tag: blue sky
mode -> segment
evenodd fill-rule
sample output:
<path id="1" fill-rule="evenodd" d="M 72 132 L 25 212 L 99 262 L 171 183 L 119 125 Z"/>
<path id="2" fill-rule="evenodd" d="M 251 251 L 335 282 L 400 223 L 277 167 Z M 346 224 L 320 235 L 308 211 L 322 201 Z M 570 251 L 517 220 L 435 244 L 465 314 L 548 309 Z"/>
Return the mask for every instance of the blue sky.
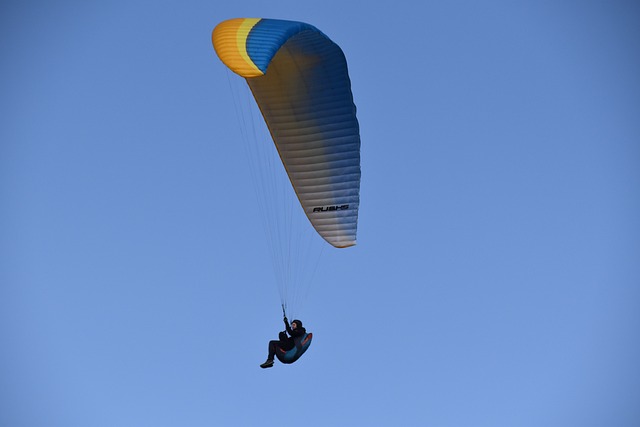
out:
<path id="1" fill-rule="evenodd" d="M 106 2 L 2 2 L 0 14 L 0 426 L 255 426 L 299 422 L 309 426 L 637 426 L 640 422 L 640 143 L 640 7 L 631 1 L 537 2 L 342 2 L 159 2 L 131 0 Z M 301 317 L 314 335 L 312 349 L 296 364 L 261 371 L 267 343 L 282 328 L 279 301 L 243 153 L 228 74 L 212 49 L 210 35 L 217 22 L 234 17 L 264 17 L 298 20 L 315 25 L 342 47 L 347 58 L 362 137 L 362 182 L 358 246 L 337 253 L 326 250 Z"/>

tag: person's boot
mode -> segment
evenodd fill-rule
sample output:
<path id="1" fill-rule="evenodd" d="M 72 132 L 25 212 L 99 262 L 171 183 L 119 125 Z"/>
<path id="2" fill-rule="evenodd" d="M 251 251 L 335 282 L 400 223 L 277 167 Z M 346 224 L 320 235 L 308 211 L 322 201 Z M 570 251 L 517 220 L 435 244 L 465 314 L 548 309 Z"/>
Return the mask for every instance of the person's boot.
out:
<path id="1" fill-rule="evenodd" d="M 274 360 L 270 359 L 266 359 L 268 360 L 264 362 L 264 363 L 259 366 L 262 368 L 268 368 L 273 367 L 274 363 Z"/>

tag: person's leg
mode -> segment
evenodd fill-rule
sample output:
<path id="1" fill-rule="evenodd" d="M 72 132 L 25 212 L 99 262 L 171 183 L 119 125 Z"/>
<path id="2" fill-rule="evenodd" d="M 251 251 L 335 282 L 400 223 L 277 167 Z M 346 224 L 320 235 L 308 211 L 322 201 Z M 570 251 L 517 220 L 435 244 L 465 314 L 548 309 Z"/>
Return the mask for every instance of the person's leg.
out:
<path id="1" fill-rule="evenodd" d="M 273 340 L 269 342 L 268 352 L 269 350 L 268 356 L 268 360 L 269 360 L 273 361 L 277 350 L 280 346 L 281 342 L 279 341 Z"/>
<path id="2" fill-rule="evenodd" d="M 269 350 L 267 361 L 260 365 L 261 368 L 268 368 L 273 366 L 275 354 L 280 345 L 280 341 L 278 341 L 272 340 L 271 342 L 270 340 L 268 347 L 268 352 Z"/>

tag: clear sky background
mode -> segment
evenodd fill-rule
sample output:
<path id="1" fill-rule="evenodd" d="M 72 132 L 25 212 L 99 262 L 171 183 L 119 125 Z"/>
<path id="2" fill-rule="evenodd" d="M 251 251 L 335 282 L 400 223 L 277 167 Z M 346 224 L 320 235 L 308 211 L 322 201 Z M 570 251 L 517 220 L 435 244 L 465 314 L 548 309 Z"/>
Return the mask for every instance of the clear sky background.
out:
<path id="1" fill-rule="evenodd" d="M 640 24 L 640 6 L 635 1 L 398 1 L 392 2 L 210 1 L 8 1 L 0 9 L 0 425 L 10 427 L 172 427 L 286 425 L 479 427 L 484 426 L 631 427 L 640 425 Z M 279 301 L 247 170 L 226 69 L 213 52 L 210 37 L 215 24 L 232 17 L 263 17 L 298 20 L 313 24 L 339 44 L 347 57 L 362 138 L 362 183 L 358 246 L 334 254 L 326 249 L 302 318 L 315 337 L 311 349 L 297 364 L 261 370 L 267 343 L 282 328 Z"/>

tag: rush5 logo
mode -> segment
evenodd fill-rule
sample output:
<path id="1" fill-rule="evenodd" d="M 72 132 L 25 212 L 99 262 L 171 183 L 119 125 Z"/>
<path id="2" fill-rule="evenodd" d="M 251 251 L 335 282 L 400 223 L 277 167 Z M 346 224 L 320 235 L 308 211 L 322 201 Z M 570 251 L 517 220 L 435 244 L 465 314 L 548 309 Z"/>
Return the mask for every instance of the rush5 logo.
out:
<path id="1" fill-rule="evenodd" d="M 323 206 L 325 207 L 314 207 L 313 210 L 314 213 L 319 212 L 323 212 L 336 211 L 345 210 L 349 209 L 349 205 L 345 204 L 346 205 Z"/>

